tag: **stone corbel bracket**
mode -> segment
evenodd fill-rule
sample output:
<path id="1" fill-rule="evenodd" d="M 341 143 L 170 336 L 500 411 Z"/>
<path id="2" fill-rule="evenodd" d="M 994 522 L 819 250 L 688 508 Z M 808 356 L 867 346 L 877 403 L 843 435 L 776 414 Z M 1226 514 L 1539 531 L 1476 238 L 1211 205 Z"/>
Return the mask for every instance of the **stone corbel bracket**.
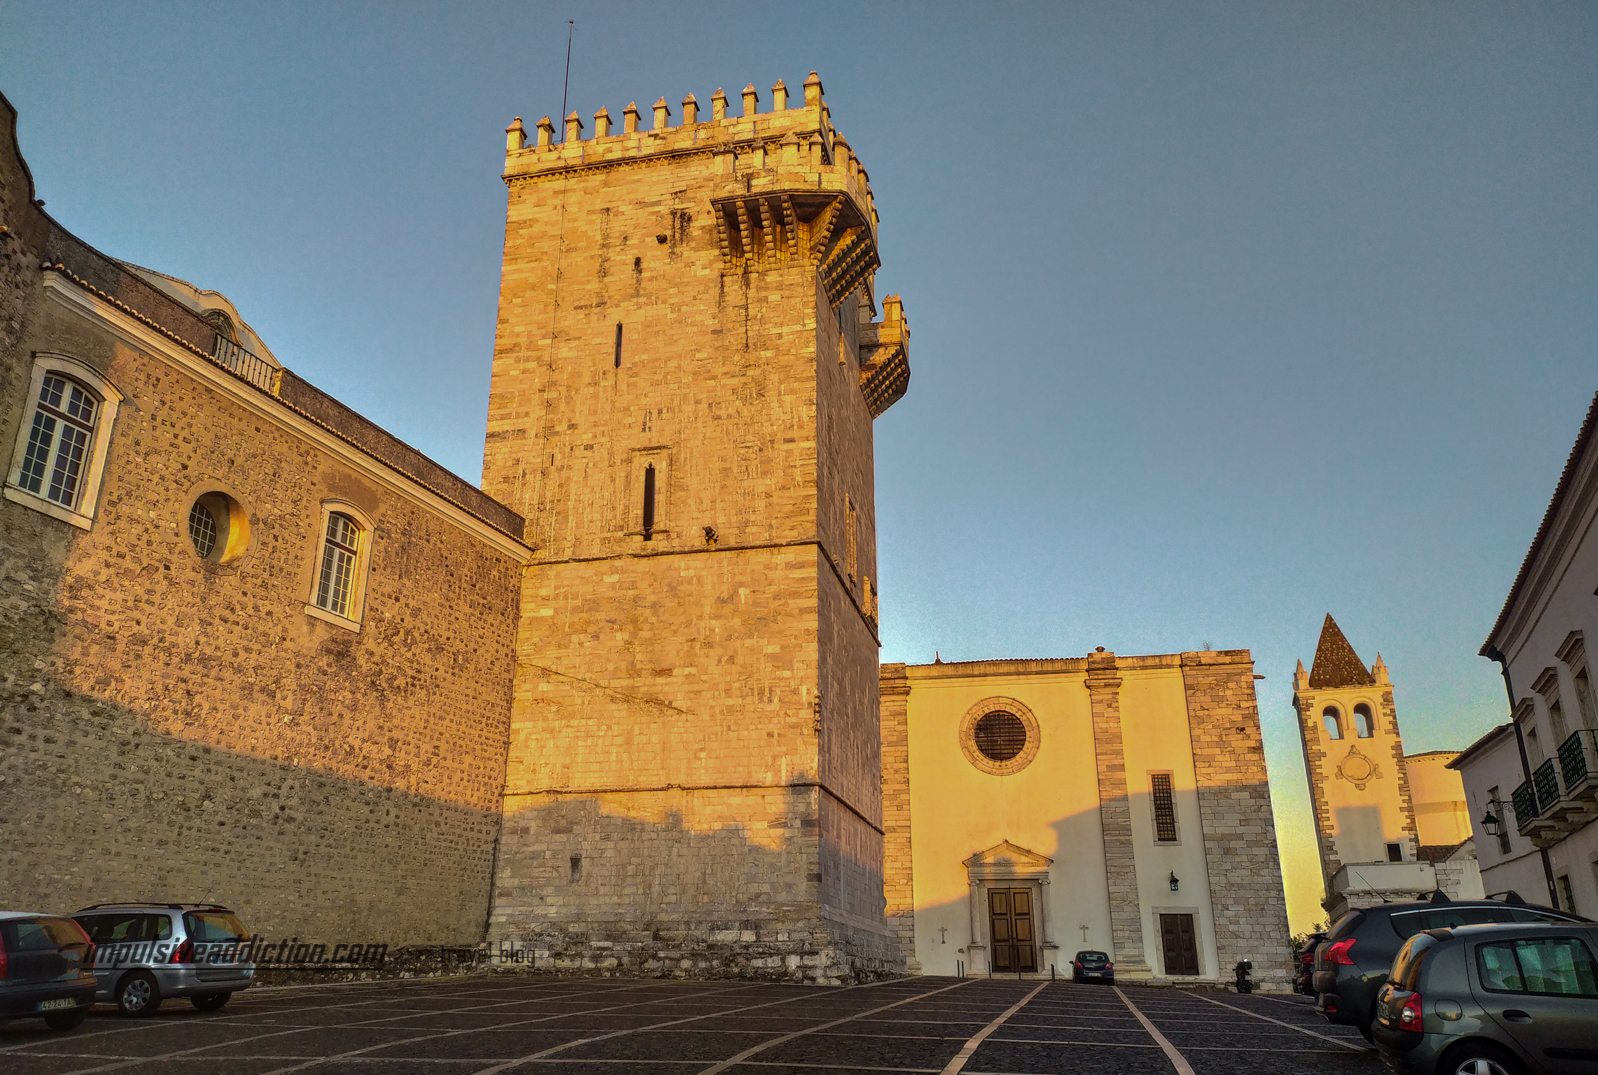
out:
<path id="1" fill-rule="evenodd" d="M 909 328 L 903 314 L 901 298 L 896 294 L 883 298 L 884 321 L 860 326 L 860 389 L 873 420 L 906 394 L 910 378 L 908 358 Z"/>
<path id="2" fill-rule="evenodd" d="M 834 309 L 849 293 L 868 281 L 881 264 L 872 227 L 851 196 L 802 188 L 737 193 L 712 199 L 713 215 L 725 272 L 738 273 L 788 267 L 796 263 L 815 265 Z"/>

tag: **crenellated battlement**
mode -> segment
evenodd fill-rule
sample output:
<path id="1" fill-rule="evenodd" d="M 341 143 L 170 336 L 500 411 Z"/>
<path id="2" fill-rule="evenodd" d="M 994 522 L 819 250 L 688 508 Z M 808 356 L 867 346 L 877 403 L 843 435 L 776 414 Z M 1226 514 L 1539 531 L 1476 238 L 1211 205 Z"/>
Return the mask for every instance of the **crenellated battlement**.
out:
<path id="1" fill-rule="evenodd" d="M 704 156 L 719 181 L 713 201 L 738 194 L 763 195 L 789 190 L 805 192 L 819 205 L 831 199 L 814 196 L 844 194 L 855 203 L 858 222 L 869 230 L 873 247 L 878 220 L 867 172 L 846 142 L 832 127 L 819 76 L 812 71 L 804 84 L 803 103 L 790 107 L 787 87 L 781 79 L 771 87 L 771 108 L 760 112 L 760 95 L 751 83 L 741 91 L 743 114 L 729 117 L 727 96 L 720 88 L 711 96 L 711 117 L 701 120 L 698 102 L 691 92 L 681 102 L 681 121 L 673 125 L 671 107 L 663 96 L 653 104 L 653 128 L 639 130 L 640 113 L 635 101 L 623 108 L 621 131 L 615 132 L 607 107 L 594 113 L 591 135 L 576 110 L 564 118 L 565 138 L 556 143 L 554 122 L 547 115 L 536 123 L 531 136 L 518 116 L 507 129 L 507 150 L 504 180 L 508 183 L 543 180 L 582 170 L 627 166 L 683 156 Z M 753 244 L 742 257 L 760 257 L 760 246 Z M 798 235 L 790 236 L 790 249 L 797 249 Z M 808 225 L 812 217 L 794 221 Z M 775 257 L 774 243 L 766 246 Z"/>

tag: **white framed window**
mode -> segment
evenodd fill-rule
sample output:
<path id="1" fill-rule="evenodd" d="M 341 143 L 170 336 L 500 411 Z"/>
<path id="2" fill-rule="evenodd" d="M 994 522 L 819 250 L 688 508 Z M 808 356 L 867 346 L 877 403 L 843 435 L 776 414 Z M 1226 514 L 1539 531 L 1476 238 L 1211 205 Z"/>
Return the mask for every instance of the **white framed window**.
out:
<path id="1" fill-rule="evenodd" d="M 6 498 L 87 530 L 92 527 L 115 413 L 123 396 L 97 370 L 69 356 L 39 352 L 35 358 L 29 390 L 5 487 Z"/>
<path id="2" fill-rule="evenodd" d="M 374 529 L 370 519 L 355 506 L 343 501 L 323 501 L 311 591 L 305 611 L 312 616 L 358 632 L 363 618 L 366 582 L 369 571 L 371 545 Z"/>

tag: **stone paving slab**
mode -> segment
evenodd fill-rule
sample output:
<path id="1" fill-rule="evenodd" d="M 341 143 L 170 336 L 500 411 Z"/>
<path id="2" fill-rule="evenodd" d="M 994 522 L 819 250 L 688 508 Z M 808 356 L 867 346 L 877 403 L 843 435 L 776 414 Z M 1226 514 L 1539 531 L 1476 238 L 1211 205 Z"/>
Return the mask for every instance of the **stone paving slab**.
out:
<path id="1" fill-rule="evenodd" d="M 109 1067 L 126 1075 L 194 1072 L 209 1075 L 285 1075 L 290 1069 L 316 1075 L 481 1075 L 513 1061 L 511 1072 L 598 1075 L 822 1075 L 841 1072 L 941 1073 L 979 1034 L 986 1037 L 970 1047 L 962 1075 L 1033 1075 L 1077 1071 L 1103 1075 L 1174 1075 L 1172 1058 L 1138 1018 L 1139 1012 L 1199 1075 L 1383 1075 L 1384 1067 L 1353 1030 L 1325 1024 L 1305 1000 L 1124 986 L 1118 989 L 1057 983 L 919 978 L 859 987 L 557 979 L 503 976 L 261 990 L 240 994 L 221 1012 L 201 1013 L 174 1002 L 149 1019 L 124 1019 L 102 1005 L 79 1030 L 56 1035 L 30 1019 L 0 1025 L 0 1069 L 8 1075 L 83 1075 Z"/>

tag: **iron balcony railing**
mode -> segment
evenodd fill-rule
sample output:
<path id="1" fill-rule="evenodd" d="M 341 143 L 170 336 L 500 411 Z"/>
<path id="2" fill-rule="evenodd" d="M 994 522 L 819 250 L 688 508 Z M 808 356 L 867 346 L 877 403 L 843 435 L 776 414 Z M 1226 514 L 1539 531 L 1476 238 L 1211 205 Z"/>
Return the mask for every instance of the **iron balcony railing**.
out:
<path id="1" fill-rule="evenodd" d="M 267 392 L 276 396 L 278 389 L 279 369 L 218 332 L 213 353 L 213 361 Z"/>
<path id="2" fill-rule="evenodd" d="M 1545 814 L 1560 800 L 1560 789 L 1556 763 L 1553 758 L 1548 758 L 1534 771 L 1533 778 L 1540 814 Z"/>
<path id="3" fill-rule="evenodd" d="M 1517 830 L 1523 835 L 1529 835 L 1529 831 L 1540 815 L 1535 791 L 1532 782 L 1528 781 L 1518 786 L 1512 794 L 1512 803 L 1516 818 Z"/>
<path id="4" fill-rule="evenodd" d="M 1558 749 L 1559 766 L 1562 774 L 1567 795 L 1572 797 L 1583 796 L 1589 797 L 1598 786 L 1598 733 L 1591 729 L 1580 729 L 1570 736 Z"/>

